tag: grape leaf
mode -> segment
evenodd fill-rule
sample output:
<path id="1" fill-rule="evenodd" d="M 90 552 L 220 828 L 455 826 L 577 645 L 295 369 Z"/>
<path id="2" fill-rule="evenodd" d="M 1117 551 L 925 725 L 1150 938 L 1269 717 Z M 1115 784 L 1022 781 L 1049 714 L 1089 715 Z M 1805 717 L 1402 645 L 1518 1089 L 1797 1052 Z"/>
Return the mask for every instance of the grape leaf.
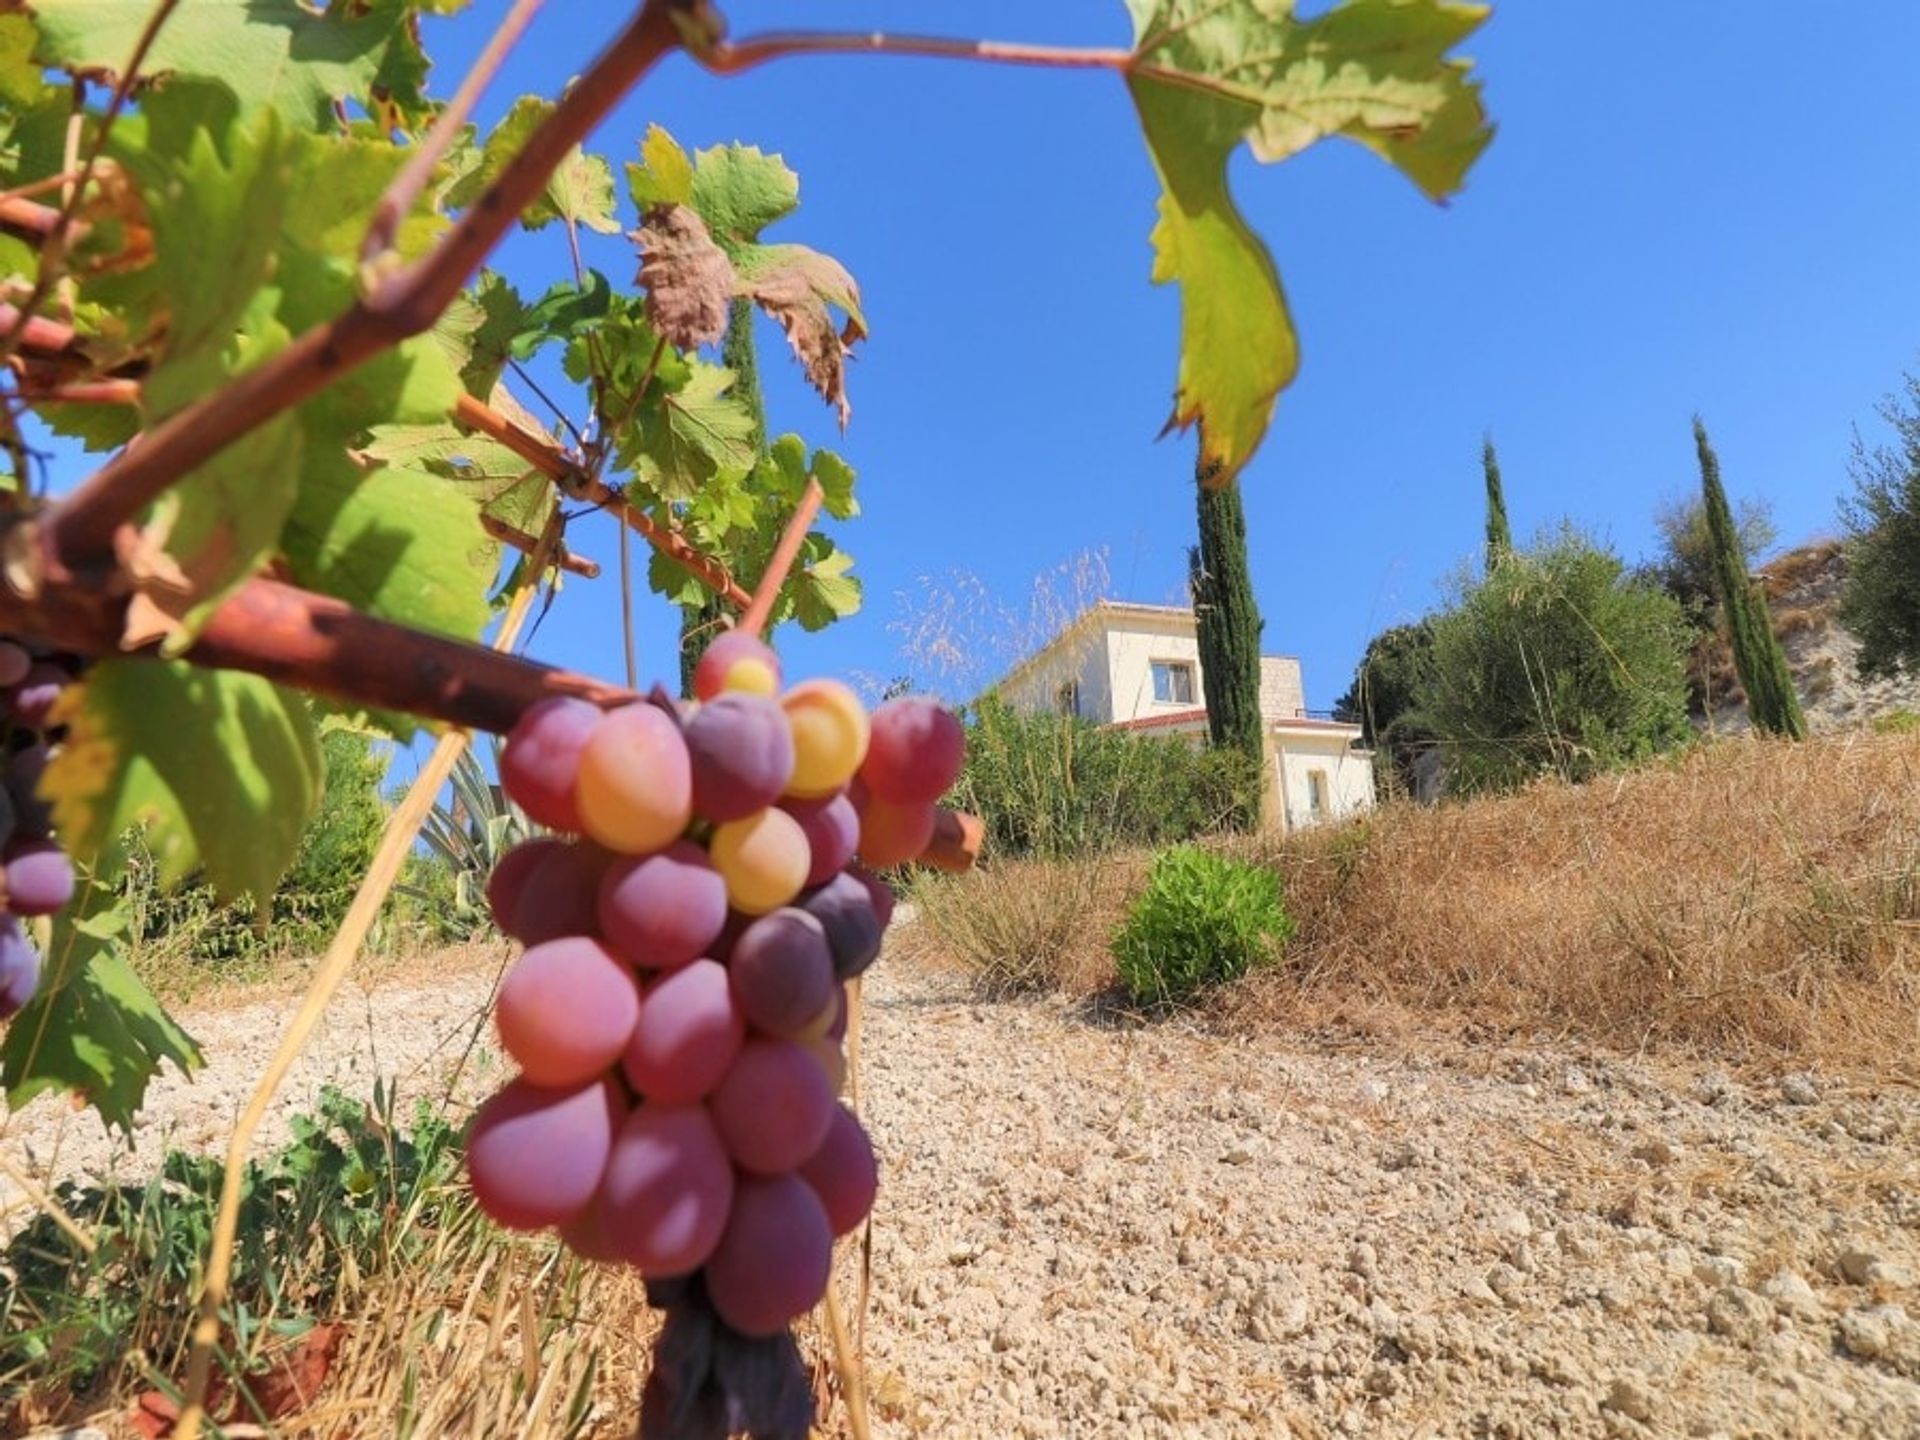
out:
<path id="1" fill-rule="evenodd" d="M 612 168 L 606 160 L 575 148 L 556 170 L 542 196 L 523 213 L 522 222 L 530 230 L 539 230 L 557 220 L 568 220 L 604 234 L 619 234 L 620 227 L 615 215 L 615 188 Z M 447 190 L 446 202 L 458 209 L 475 204 L 555 108 L 553 102 L 534 96 L 520 98 L 487 138 L 478 163 Z"/>
<path id="2" fill-rule="evenodd" d="M 617 461 L 630 470 L 659 498 L 670 501 L 689 498 L 723 471 L 748 471 L 755 463 L 753 414 L 730 391 L 734 381 L 733 371 L 692 359 L 684 386 L 665 394 L 660 404 L 641 409 L 637 424 L 621 437 Z"/>
<path id="3" fill-rule="evenodd" d="M 752 147 L 728 145 L 698 152 L 691 159 L 667 131 L 655 124 L 642 141 L 640 162 L 628 165 L 629 190 L 643 214 L 682 205 L 694 211 L 735 270 L 735 294 L 750 297 L 781 325 L 814 388 L 838 411 L 843 427 L 851 415 L 844 374 L 852 346 L 869 333 L 857 282 L 837 260 L 804 246 L 760 244 L 761 231 L 798 209 L 799 179 L 783 160 Z"/>
<path id="4" fill-rule="evenodd" d="M 143 824 L 164 885 L 172 885 L 200 868 L 221 898 L 249 895 L 264 901 L 291 860 L 318 796 L 323 769 L 306 700 L 250 674 L 201 670 L 180 662 L 101 661 L 61 697 L 59 716 L 70 732 L 46 770 L 40 791 L 53 807 L 56 827 L 69 852 L 90 865 L 113 858 L 118 840 L 133 826 Z"/>
<path id="5" fill-rule="evenodd" d="M 125 921 L 120 915 L 69 918 L 89 900 L 109 906 L 114 901 L 98 887 L 88 884 L 68 914 L 55 919 L 41 989 L 12 1022 L 0 1047 L 0 1080 L 9 1108 L 16 1111 L 43 1091 L 72 1091 L 86 1098 L 107 1125 L 130 1135 L 149 1082 L 166 1061 L 190 1076 L 203 1062 L 198 1046 L 161 1007 L 124 957 L 120 943 Z"/>
<path id="6" fill-rule="evenodd" d="M 456 489 L 431 474 L 386 465 L 363 471 L 341 454 L 323 472 L 309 466 L 284 535 L 283 548 L 295 583 L 345 600 L 366 613 L 468 640 L 477 639 L 490 617 L 486 594 L 498 568 L 499 549 L 478 526 L 476 506 Z"/>
<path id="7" fill-rule="evenodd" d="M 1178 283 L 1182 291 L 1182 352 L 1171 428 L 1200 424 L 1206 462 L 1217 467 L 1213 484 L 1229 484 L 1263 439 L 1277 397 L 1298 370 L 1297 342 L 1273 261 L 1234 205 L 1227 179 L 1227 162 L 1243 140 L 1262 161 L 1281 160 L 1330 135 L 1353 139 L 1390 161 L 1436 201 L 1456 191 L 1491 135 L 1468 64 L 1446 56 L 1485 20 L 1486 6 L 1443 0 L 1345 0 L 1308 20 L 1295 17 L 1291 0 L 1128 0 L 1137 40 L 1127 78 L 1164 191 L 1154 237 L 1156 283 Z"/>
<path id="8" fill-rule="evenodd" d="M 0 14 L 0 104 L 12 111 L 28 109 L 43 99 L 47 89 L 40 66 L 33 62 L 33 53 L 39 39 L 31 21 L 20 14 Z"/>
<path id="9" fill-rule="evenodd" d="M 522 335 L 534 327 L 530 311 L 514 287 L 496 272 L 484 270 L 473 287 L 461 293 L 437 321 L 432 334 L 458 373 L 468 393 L 479 399 L 489 394 L 500 378 Z"/>
<path id="10" fill-rule="evenodd" d="M 415 6 L 403 0 L 371 0 L 313 8 L 296 0 L 196 0 L 178 7 L 159 33 L 142 73 L 213 77 L 229 85 L 247 110 L 270 105 L 298 126 L 335 129 L 334 102 L 341 99 L 367 100 L 394 47 L 408 45 Z M 155 8 L 151 0 L 30 0 L 42 37 L 38 60 L 56 69 L 110 76 L 130 57 Z"/>
<path id="11" fill-rule="evenodd" d="M 782 598 L 795 620 L 807 631 L 814 632 L 857 612 L 863 603 L 861 581 L 847 573 L 854 563 L 851 556 L 835 547 L 828 537 L 816 533 L 809 536 L 802 553 L 802 561 L 783 589 Z"/>

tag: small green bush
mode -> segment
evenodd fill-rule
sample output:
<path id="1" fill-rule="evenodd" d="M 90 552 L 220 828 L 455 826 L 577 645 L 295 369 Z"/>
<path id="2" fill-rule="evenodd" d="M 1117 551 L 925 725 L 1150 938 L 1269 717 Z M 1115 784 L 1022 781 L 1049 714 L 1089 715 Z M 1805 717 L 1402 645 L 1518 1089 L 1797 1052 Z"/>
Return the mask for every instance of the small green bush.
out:
<path id="1" fill-rule="evenodd" d="M 1294 932 L 1276 872 L 1183 844 L 1163 852 L 1154 861 L 1145 890 L 1132 906 L 1112 945 L 1122 984 L 1136 1003 L 1163 1006 L 1183 1004 L 1204 989 L 1240 978 L 1257 964 L 1274 957 Z"/>
<path id="2" fill-rule="evenodd" d="M 1903 709 L 1898 709 L 1876 717 L 1872 723 L 1872 731 L 1878 735 L 1897 735 L 1920 734 L 1920 712 Z"/>

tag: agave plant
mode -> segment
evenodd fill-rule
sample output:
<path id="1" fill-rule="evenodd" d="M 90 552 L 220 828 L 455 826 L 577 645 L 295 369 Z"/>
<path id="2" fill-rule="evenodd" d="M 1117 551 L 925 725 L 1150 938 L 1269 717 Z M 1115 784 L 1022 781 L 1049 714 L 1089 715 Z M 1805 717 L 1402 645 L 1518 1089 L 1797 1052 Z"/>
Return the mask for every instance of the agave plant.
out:
<path id="1" fill-rule="evenodd" d="M 450 927 L 472 933 L 489 928 L 492 924 L 485 897 L 486 880 L 506 853 L 525 839 L 542 832 L 489 775 L 470 747 L 461 753 L 452 772 L 449 793 L 437 801 L 422 828 L 421 837 L 453 877 L 453 914 Z M 410 887 L 400 887 L 424 901 L 434 898 Z M 497 772 L 498 745 L 493 756 Z"/>

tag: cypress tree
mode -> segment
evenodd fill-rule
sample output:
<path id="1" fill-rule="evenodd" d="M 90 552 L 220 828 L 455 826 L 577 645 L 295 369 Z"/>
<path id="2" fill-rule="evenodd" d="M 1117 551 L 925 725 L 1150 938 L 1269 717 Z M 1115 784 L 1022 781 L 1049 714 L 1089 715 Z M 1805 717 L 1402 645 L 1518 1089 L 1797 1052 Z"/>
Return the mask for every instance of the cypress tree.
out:
<path id="1" fill-rule="evenodd" d="M 1486 564 L 1489 571 L 1513 552 L 1513 542 L 1505 504 L 1501 474 L 1493 442 L 1489 434 L 1483 441 L 1483 466 L 1486 488 Z"/>
<path id="2" fill-rule="evenodd" d="M 1246 754 L 1257 777 L 1264 775 L 1264 723 L 1260 705 L 1260 643 L 1262 628 L 1249 572 L 1243 499 L 1236 485 L 1210 486 L 1214 472 L 1203 463 L 1197 474 L 1199 544 L 1189 551 L 1190 581 L 1211 743 Z M 1243 818 L 1250 821 L 1258 816 L 1257 804 L 1251 804 Z"/>
<path id="3" fill-rule="evenodd" d="M 732 301 L 728 329 L 723 343 L 722 362 L 735 373 L 732 393 L 747 405 L 755 421 L 752 441 L 756 449 L 765 448 L 768 428 L 762 391 L 758 376 L 753 301 L 738 297 Z M 683 606 L 680 639 L 680 668 L 683 695 L 693 696 L 693 671 L 709 644 L 720 634 L 725 611 L 720 599 L 710 591 L 703 591 L 699 603 Z"/>
<path id="4" fill-rule="evenodd" d="M 1702 478 L 1703 498 L 1720 601 L 1737 673 L 1747 696 L 1749 717 L 1757 730 L 1796 739 L 1806 739 L 1806 722 L 1781 645 L 1773 630 L 1764 599 L 1750 577 L 1738 533 L 1720 477 L 1718 462 L 1701 419 L 1695 416 L 1694 431 Z"/>

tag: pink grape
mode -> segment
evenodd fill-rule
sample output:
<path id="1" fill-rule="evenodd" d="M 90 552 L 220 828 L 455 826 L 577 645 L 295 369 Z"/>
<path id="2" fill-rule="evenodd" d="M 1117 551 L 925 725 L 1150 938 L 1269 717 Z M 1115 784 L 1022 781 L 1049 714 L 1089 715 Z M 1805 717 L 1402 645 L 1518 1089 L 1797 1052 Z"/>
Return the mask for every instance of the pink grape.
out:
<path id="1" fill-rule="evenodd" d="M 857 1229 L 870 1211 L 878 1189 L 877 1163 L 870 1140 L 857 1118 L 844 1107 L 836 1106 L 832 1124 L 819 1150 L 799 1167 L 799 1175 L 819 1198 L 834 1234 L 841 1237 Z"/>
<path id="2" fill-rule="evenodd" d="M 703 958 L 666 975 L 645 991 L 637 1024 L 622 1058 L 625 1075 L 634 1088 L 650 1101 L 668 1105 L 690 1104 L 711 1094 L 731 1068 L 745 1040 L 746 1024 L 734 999 L 726 967 Z"/>
<path id="3" fill-rule="evenodd" d="M 761 915 L 786 905 L 800 892 L 811 864 L 811 852 L 799 823 L 782 810 L 768 809 L 748 818 L 716 826 L 709 846 L 712 862 L 725 881 L 731 907 L 745 914 Z"/>
<path id="4" fill-rule="evenodd" d="M 831 1278 L 832 1231 L 826 1212 L 811 1188 L 796 1176 L 784 1175 L 771 1179 L 742 1178 L 736 1189 L 730 1220 L 706 1268 L 707 1293 L 719 1317 L 736 1333 L 749 1337 L 771 1337 L 821 1302 Z"/>
<path id="5" fill-rule="evenodd" d="M 832 680 L 810 680 L 787 690 L 780 702 L 792 729 L 795 763 L 787 794 L 804 799 L 824 799 L 843 788 L 857 773 L 867 751 L 869 733 L 868 718 L 858 699 L 846 686 Z"/>
<path id="6" fill-rule="evenodd" d="M 843 872 L 825 885 L 804 895 L 796 905 L 821 923 L 832 956 L 836 976 L 844 981 L 864 972 L 880 954 L 884 927 L 867 882 L 854 872 Z"/>
<path id="7" fill-rule="evenodd" d="M 779 800 L 794 770 L 793 736 L 781 707 L 767 697 L 742 693 L 726 693 L 701 707 L 686 726 L 685 739 L 691 763 L 694 812 L 714 824 L 746 818 Z"/>
<path id="8" fill-rule="evenodd" d="M 652 703 L 640 702 L 606 714 L 588 740 L 580 758 L 576 795 L 583 831 L 609 849 L 626 854 L 650 854 L 665 848 L 681 835 L 692 818 L 692 782 L 688 752 L 676 719 Z"/>
<path id="9" fill-rule="evenodd" d="M 507 972 L 496 1000 L 496 1020 L 504 1048 L 520 1066 L 527 1082 L 552 1089 L 585 1084 L 617 1061 L 625 1051 L 640 1016 L 641 998 L 631 972 L 597 941 L 577 934 L 530 947 Z"/>
<path id="10" fill-rule="evenodd" d="M 736 1002 L 747 1023 L 765 1034 L 787 1037 L 798 1035 L 831 1004 L 835 983 L 833 960 L 821 922 L 802 911 L 789 908 L 771 912 L 743 931 L 734 948 L 728 966 Z"/>
<path id="11" fill-rule="evenodd" d="M 41 966 L 40 957 L 12 916 L 0 916 L 0 1020 L 9 1019 L 27 1005 L 37 990 Z"/>
<path id="12" fill-rule="evenodd" d="M 10 697 L 12 715 L 24 727 L 37 730 L 45 728 L 51 711 L 61 692 L 73 680 L 66 670 L 46 662 L 35 662 Z"/>
<path id="13" fill-rule="evenodd" d="M 894 804 L 933 803 L 946 794 L 959 777 L 965 758 L 965 733 L 958 719 L 929 697 L 904 697 L 885 702 L 871 715 L 871 735 L 867 755 L 860 772 L 875 797 Z"/>
<path id="14" fill-rule="evenodd" d="M 486 896 L 496 927 L 511 938 L 522 938 L 515 933 L 514 919 L 519 902 L 533 873 L 548 855 L 566 847 L 566 842 L 552 838 L 539 838 L 522 842 L 511 849 L 496 863 L 487 881 Z"/>
<path id="15" fill-rule="evenodd" d="M 729 632 L 716 637 L 696 664 L 693 679 L 694 694 L 700 701 L 709 701 L 726 692 L 740 692 L 771 697 L 779 692 L 782 672 L 774 652 L 757 638 L 739 632 Z"/>
<path id="16" fill-rule="evenodd" d="M 845 794 L 838 794 L 824 800 L 805 801 L 788 799 L 780 806 L 797 821 L 808 840 L 812 862 L 805 885 L 810 888 L 823 884 L 846 866 L 853 857 L 858 843 L 860 820 L 852 802 Z"/>
<path id="17" fill-rule="evenodd" d="M 551 829 L 578 833 L 582 828 L 575 790 L 583 750 L 603 718 L 603 712 L 591 703 L 572 697 L 553 697 L 540 702 L 526 710 L 510 732 L 500 760 L 501 781 L 509 797 L 537 823 Z"/>
<path id="18" fill-rule="evenodd" d="M 890 868 L 916 859 L 925 852 L 932 840 L 936 820 L 935 807 L 929 802 L 893 803 L 874 797 L 861 814 L 858 854 L 864 864 L 877 868 Z"/>
<path id="19" fill-rule="evenodd" d="M 612 859 L 607 852 L 588 842 L 574 842 L 547 850 L 522 883 L 513 916 L 514 926 L 506 932 L 530 946 L 565 937 L 597 934 L 599 885 Z"/>
<path id="20" fill-rule="evenodd" d="M 570 1251 L 582 1259 L 597 1263 L 618 1263 L 625 1259 L 615 1236 L 609 1232 L 602 1218 L 600 1200 L 598 1194 L 575 1216 L 558 1227 L 558 1236 Z"/>
<path id="21" fill-rule="evenodd" d="M 26 677 L 34 663 L 31 654 L 23 647 L 11 641 L 0 640 L 0 689 L 9 689 L 20 684 Z"/>
<path id="22" fill-rule="evenodd" d="M 749 1039 L 707 1104 L 727 1151 L 743 1170 L 761 1174 L 778 1174 L 792 1170 L 816 1150 L 825 1137 L 835 1098 L 821 1067 L 803 1047 L 783 1040 Z"/>
<path id="23" fill-rule="evenodd" d="M 735 1190 L 733 1169 L 705 1109 L 697 1105 L 678 1107 L 647 1105 L 627 1118 L 612 1146 L 598 1200 L 599 1220 L 612 1247 L 649 1277 L 680 1276 L 700 1267 L 714 1251 L 727 1224 Z"/>
<path id="24" fill-rule="evenodd" d="M 565 1223 L 580 1214 L 597 1191 L 625 1108 L 613 1086 L 603 1081 L 575 1090 L 546 1090 L 516 1079 L 480 1106 L 468 1136 L 467 1163 L 473 1191 L 483 1210 L 498 1223 L 511 1229 L 532 1230 Z"/>
<path id="25" fill-rule="evenodd" d="M 697 844 L 680 840 L 655 855 L 616 861 L 607 871 L 598 889 L 597 908 L 598 923 L 608 942 L 632 964 L 651 969 L 674 969 L 704 955 L 723 930 L 728 912 L 726 883 Z"/>
<path id="26" fill-rule="evenodd" d="M 6 846 L 4 871 L 6 907 L 12 914 L 29 917 L 51 915 L 63 908 L 71 899 L 76 885 L 71 860 L 56 842 L 41 840 L 19 840 Z"/>

